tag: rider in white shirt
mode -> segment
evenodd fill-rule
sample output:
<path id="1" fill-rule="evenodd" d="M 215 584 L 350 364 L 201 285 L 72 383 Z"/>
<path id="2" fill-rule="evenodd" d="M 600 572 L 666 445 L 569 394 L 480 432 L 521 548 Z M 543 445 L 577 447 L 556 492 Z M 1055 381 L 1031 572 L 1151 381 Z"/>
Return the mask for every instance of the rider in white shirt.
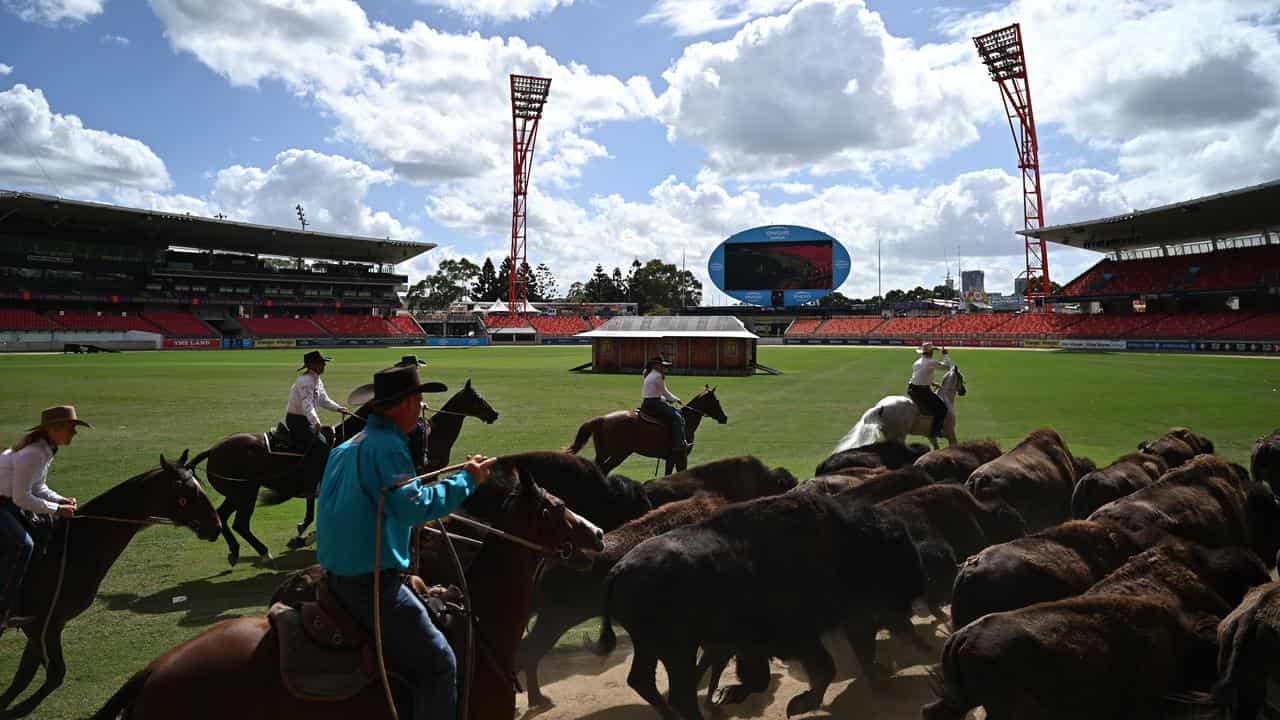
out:
<path id="1" fill-rule="evenodd" d="M 668 390 L 665 384 L 665 368 L 670 367 L 671 363 L 658 356 L 651 359 L 646 367 L 643 383 L 641 410 L 656 417 L 667 418 L 670 428 L 673 451 L 677 456 L 687 451 L 685 422 L 683 415 L 670 403 L 681 403 L 680 399 Z"/>
<path id="2" fill-rule="evenodd" d="M 323 355 L 318 351 L 310 351 L 304 357 L 304 366 L 298 369 L 307 371 L 296 379 L 291 388 L 286 410 L 286 423 L 296 448 L 307 448 L 316 438 L 323 438 L 320 434 L 321 423 L 316 406 L 332 411 L 348 415 L 348 409 L 332 400 L 327 394 L 321 376 L 325 372 L 326 364 L 333 359 Z"/>
<path id="3" fill-rule="evenodd" d="M 931 342 L 924 342 L 916 352 L 921 356 L 913 363 L 911 376 L 908 386 L 908 396 L 927 414 L 932 416 L 931 437 L 940 437 L 948 410 L 945 404 L 934 391 L 933 387 L 935 371 L 940 369 L 948 372 L 953 367 L 946 348 L 941 349 L 943 360 L 933 360 L 934 346 Z"/>

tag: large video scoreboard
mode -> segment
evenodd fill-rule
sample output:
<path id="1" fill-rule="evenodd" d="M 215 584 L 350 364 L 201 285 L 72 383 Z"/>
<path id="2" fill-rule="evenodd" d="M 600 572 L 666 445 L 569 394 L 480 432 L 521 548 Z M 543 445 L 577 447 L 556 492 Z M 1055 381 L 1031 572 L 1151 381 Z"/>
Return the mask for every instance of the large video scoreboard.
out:
<path id="1" fill-rule="evenodd" d="M 789 306 L 805 304 L 826 295 L 843 283 L 850 271 L 850 258 L 843 246 L 831 236 L 811 228 L 787 225 L 776 225 L 749 229 L 731 236 L 713 251 L 708 264 L 710 279 L 725 293 L 743 302 L 768 306 Z"/>

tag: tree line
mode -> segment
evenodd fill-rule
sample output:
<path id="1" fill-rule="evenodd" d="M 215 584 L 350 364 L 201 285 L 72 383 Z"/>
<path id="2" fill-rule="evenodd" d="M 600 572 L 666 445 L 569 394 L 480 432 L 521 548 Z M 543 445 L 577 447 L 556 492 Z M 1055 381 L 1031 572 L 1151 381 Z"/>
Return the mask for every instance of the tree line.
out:
<path id="1" fill-rule="evenodd" d="M 675 308 L 701 304 L 702 284 L 692 273 L 655 258 L 643 264 L 636 258 L 625 275 L 618 266 L 608 273 L 598 264 L 589 278 L 571 284 L 566 292 L 561 296 L 556 277 L 544 262 L 533 268 L 522 262 L 517 272 L 517 280 L 525 284 L 529 302 L 557 301 L 575 303 L 598 303 L 629 302 L 636 303 L 641 314 L 666 314 Z M 464 258 L 442 260 L 435 273 L 411 285 L 405 299 L 407 307 L 414 311 L 442 311 L 466 296 L 476 301 L 489 302 L 508 299 L 512 268 L 511 258 L 504 258 L 496 268 L 491 259 L 486 258 L 481 266 Z"/>

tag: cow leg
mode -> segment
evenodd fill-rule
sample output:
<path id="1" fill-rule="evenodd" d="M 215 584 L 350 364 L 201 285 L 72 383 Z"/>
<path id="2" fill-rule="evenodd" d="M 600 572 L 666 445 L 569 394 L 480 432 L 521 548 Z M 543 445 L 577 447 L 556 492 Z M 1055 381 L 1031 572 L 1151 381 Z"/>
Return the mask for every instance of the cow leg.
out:
<path id="1" fill-rule="evenodd" d="M 723 691 L 717 704 L 738 704 L 746 701 L 751 695 L 767 691 L 771 678 L 769 670 L 769 657 L 764 655 L 743 655 L 739 654 L 735 660 L 739 684 L 727 687 Z"/>
<path id="2" fill-rule="evenodd" d="M 656 674 L 658 658 L 649 648 L 634 644 L 632 661 L 627 680 L 629 686 L 656 710 L 666 720 L 679 720 L 678 716 L 658 690 L 656 683 Z"/>
<path id="3" fill-rule="evenodd" d="M 543 602 L 538 612 L 533 626 L 521 642 L 518 653 L 518 663 L 524 670 L 526 676 L 528 703 L 530 708 L 550 708 L 555 704 L 541 692 L 538 674 L 538 663 L 553 648 L 563 634 L 575 626 L 591 617 L 592 611 L 580 612 L 578 608 Z"/>
<path id="4" fill-rule="evenodd" d="M 236 532 L 254 548 L 261 558 L 268 561 L 274 559 L 266 546 L 252 532 L 250 523 L 255 509 L 254 499 L 250 499 L 250 501 L 242 505 L 237 512 L 233 527 Z"/>
<path id="5" fill-rule="evenodd" d="M 216 510 L 221 522 L 221 533 L 228 547 L 228 563 L 233 566 L 237 563 L 239 558 L 240 546 L 232 534 L 230 518 L 238 510 L 231 496 L 227 496 Z"/>
<path id="6" fill-rule="evenodd" d="M 714 646 L 704 646 L 697 667 L 697 676 L 699 680 L 710 669 L 710 676 L 707 689 L 706 701 L 710 705 L 721 704 L 721 699 L 716 697 L 719 688 L 719 684 L 723 672 L 726 667 L 731 655 L 726 649 Z"/>
<path id="7" fill-rule="evenodd" d="M 52 694 L 63 683 L 66 673 L 66 666 L 63 656 L 61 627 L 48 627 L 46 633 L 47 651 L 48 655 L 45 661 L 45 680 L 38 690 L 25 700 L 9 709 L 5 717 L 20 718 L 26 717 L 36 709 L 48 695 Z"/>
<path id="8" fill-rule="evenodd" d="M 28 639 L 16 671 L 10 685 L 0 697 L 0 709 L 6 708 L 29 687 L 41 663 L 40 653 L 38 645 L 35 641 Z"/>
<path id="9" fill-rule="evenodd" d="M 696 670 L 697 645 L 671 649 L 661 655 L 661 659 L 667 672 L 669 684 L 668 700 L 670 705 L 683 720 L 703 720 L 696 696 L 699 675 Z"/>
<path id="10" fill-rule="evenodd" d="M 826 691 L 835 676 L 834 661 L 819 639 L 814 638 L 813 643 L 799 658 L 809 678 L 810 689 L 792 698 L 787 704 L 787 717 L 815 711 L 821 707 Z"/>
<path id="11" fill-rule="evenodd" d="M 846 623 L 845 628 L 846 636 L 854 653 L 858 660 L 863 674 L 872 688 L 879 688 L 891 673 L 885 668 L 876 663 L 876 636 L 877 628 L 875 623 L 860 618 Z"/>

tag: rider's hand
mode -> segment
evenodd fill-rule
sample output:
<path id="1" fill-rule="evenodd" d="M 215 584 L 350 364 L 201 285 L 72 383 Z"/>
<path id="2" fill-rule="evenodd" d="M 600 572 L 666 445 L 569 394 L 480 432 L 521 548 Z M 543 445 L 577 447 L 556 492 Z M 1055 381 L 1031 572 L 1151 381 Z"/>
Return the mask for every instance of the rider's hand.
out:
<path id="1" fill-rule="evenodd" d="M 475 479 L 477 484 L 482 484 L 487 481 L 491 469 L 496 462 L 498 458 L 487 458 L 482 455 L 474 455 L 469 457 L 463 468 L 463 470 L 469 473 Z"/>
<path id="2" fill-rule="evenodd" d="M 70 518 L 76 513 L 76 506 L 69 504 L 58 505 L 58 510 L 56 511 L 56 515 L 61 518 Z"/>
<path id="3" fill-rule="evenodd" d="M 340 407 L 338 411 L 341 415 L 352 415 L 351 411 L 345 407 Z"/>
<path id="4" fill-rule="evenodd" d="M 944 347 L 941 351 L 942 354 L 944 355 L 948 355 L 949 353 L 947 349 L 945 348 Z"/>
<path id="5" fill-rule="evenodd" d="M 74 507 L 78 507 L 78 500 L 75 498 L 64 498 L 64 504 L 69 505 Z"/>

